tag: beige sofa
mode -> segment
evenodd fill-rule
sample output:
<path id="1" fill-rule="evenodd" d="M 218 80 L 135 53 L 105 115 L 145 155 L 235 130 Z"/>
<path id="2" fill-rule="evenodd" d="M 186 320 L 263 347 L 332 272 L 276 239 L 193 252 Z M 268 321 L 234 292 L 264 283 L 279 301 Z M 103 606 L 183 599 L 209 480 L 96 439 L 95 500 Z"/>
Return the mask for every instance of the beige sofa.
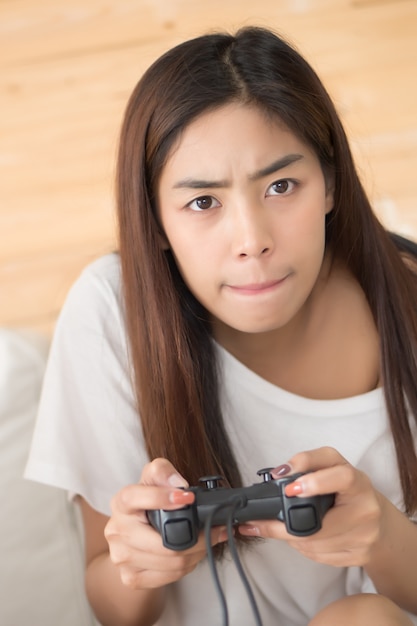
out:
<path id="1" fill-rule="evenodd" d="M 22 475 L 27 455 L 34 423 L 49 343 L 45 338 L 25 332 L 0 329 L 0 534 L 0 626 L 92 626 L 96 624 L 85 597 L 83 582 L 83 553 L 78 511 L 68 500 L 63 491 L 24 480 Z"/>

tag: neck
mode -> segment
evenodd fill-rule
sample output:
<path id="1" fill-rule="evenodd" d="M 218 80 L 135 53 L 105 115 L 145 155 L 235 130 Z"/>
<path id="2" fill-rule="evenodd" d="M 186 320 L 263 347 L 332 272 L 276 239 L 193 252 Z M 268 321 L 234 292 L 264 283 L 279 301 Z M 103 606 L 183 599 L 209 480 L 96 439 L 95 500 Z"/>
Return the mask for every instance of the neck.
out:
<path id="1" fill-rule="evenodd" d="M 217 320 L 213 320 L 213 335 L 217 342 L 240 361 L 251 369 L 258 370 L 260 361 L 268 362 L 270 358 L 276 359 L 281 355 L 287 355 L 294 352 L 298 346 L 303 346 L 310 335 L 314 330 L 316 316 L 317 304 L 327 284 L 332 264 L 330 257 L 325 257 L 320 274 L 312 291 L 303 306 L 293 318 L 283 326 L 269 331 L 258 333 L 246 333 L 235 329 Z"/>

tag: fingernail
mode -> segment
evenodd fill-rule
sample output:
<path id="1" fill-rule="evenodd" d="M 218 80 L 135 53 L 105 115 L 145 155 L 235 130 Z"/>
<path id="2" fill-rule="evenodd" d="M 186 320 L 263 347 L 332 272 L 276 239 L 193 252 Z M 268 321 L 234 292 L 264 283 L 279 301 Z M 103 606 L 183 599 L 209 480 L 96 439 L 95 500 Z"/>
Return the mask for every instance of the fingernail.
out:
<path id="1" fill-rule="evenodd" d="M 259 528 L 253 525 L 244 524 L 239 526 L 239 532 L 243 535 L 247 535 L 260 536 L 260 532 Z"/>
<path id="2" fill-rule="evenodd" d="M 181 505 L 191 504 L 194 500 L 194 495 L 192 492 L 179 489 L 169 493 L 169 500 L 172 504 Z"/>
<path id="3" fill-rule="evenodd" d="M 302 483 L 297 481 L 296 481 L 289 484 L 285 487 L 285 494 L 289 497 L 296 496 L 302 494 L 304 491 L 304 487 Z"/>
<path id="4" fill-rule="evenodd" d="M 280 478 L 287 475 L 292 472 L 292 467 L 288 464 L 283 464 L 271 470 L 271 475 L 275 478 Z"/>
<path id="5" fill-rule="evenodd" d="M 176 487 L 188 487 L 188 483 L 187 482 L 181 475 L 177 473 L 174 473 L 168 478 L 168 482 L 171 486 Z"/>

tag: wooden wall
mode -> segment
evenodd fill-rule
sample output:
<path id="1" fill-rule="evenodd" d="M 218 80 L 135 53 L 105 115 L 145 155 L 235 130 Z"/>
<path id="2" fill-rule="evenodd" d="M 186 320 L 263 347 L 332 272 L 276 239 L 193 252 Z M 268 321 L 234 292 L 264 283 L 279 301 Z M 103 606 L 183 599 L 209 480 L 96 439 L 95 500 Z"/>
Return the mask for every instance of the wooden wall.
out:
<path id="1" fill-rule="evenodd" d="M 286 35 L 314 65 L 332 95 L 344 121 L 364 181 L 382 221 L 395 230 L 417 238 L 417 0 L 0 0 L 0 326 L 27 327 L 49 333 L 68 289 L 84 265 L 97 256 L 115 247 L 113 200 L 113 171 L 119 126 L 127 98 L 145 68 L 166 49 L 185 39 L 213 29 L 233 29 L 246 24 L 268 25 Z"/>

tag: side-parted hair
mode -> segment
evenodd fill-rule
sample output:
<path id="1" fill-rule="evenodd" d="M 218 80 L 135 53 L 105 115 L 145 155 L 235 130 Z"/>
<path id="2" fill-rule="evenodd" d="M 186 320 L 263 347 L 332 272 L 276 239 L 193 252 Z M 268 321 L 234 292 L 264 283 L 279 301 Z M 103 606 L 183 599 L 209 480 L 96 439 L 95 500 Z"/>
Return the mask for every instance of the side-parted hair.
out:
<path id="1" fill-rule="evenodd" d="M 119 239 L 126 321 L 138 408 L 149 458 L 167 457 L 192 485 L 197 483 L 200 476 L 221 474 L 233 486 L 240 485 L 240 477 L 223 421 L 219 397 L 219 374 L 208 313 L 186 287 L 169 250 L 163 250 L 156 208 L 157 185 L 171 149 L 185 128 L 200 115 L 231 102 L 239 102 L 257 107 L 280 120 L 303 142 L 313 149 L 320 161 L 325 177 L 331 176 L 334 186 L 334 208 L 326 219 L 326 244 L 331 252 L 346 264 L 366 294 L 379 333 L 381 374 L 397 457 L 406 510 L 411 513 L 417 510 L 417 459 L 408 415 L 417 416 L 417 279 L 410 262 L 404 262 L 401 239 L 392 238 L 377 220 L 357 174 L 346 136 L 332 101 L 313 69 L 291 45 L 271 31 L 249 26 L 232 35 L 225 33 L 208 34 L 182 43 L 161 56 L 145 73 L 134 90 L 127 105 L 120 138 L 117 172 L 117 196 Z"/>

